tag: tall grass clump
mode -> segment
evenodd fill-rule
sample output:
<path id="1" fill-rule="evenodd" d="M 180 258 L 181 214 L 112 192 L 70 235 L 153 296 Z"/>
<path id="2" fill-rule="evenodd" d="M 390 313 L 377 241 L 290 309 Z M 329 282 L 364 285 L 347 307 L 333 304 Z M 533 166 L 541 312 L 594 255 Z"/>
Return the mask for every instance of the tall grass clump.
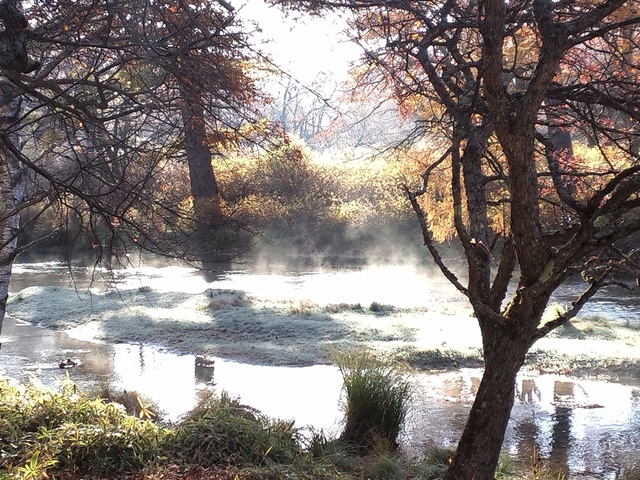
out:
<path id="1" fill-rule="evenodd" d="M 123 407 L 113 403 L 106 403 L 100 399 L 93 400 L 78 391 L 76 386 L 67 379 L 60 392 L 55 392 L 31 385 L 15 385 L 4 379 L 0 379 L 0 473 L 27 479 L 46 478 L 48 471 L 70 471 L 95 476 L 140 472 L 164 459 L 162 445 L 168 432 L 152 422 L 127 415 Z"/>
<path id="2" fill-rule="evenodd" d="M 411 384 L 404 370 L 398 366 L 386 363 L 365 351 L 334 353 L 334 361 L 342 374 L 343 380 L 345 425 L 340 440 L 362 451 L 378 449 L 383 442 L 390 449 L 397 449 L 397 439 L 408 412 L 412 390 Z"/>
<path id="3" fill-rule="evenodd" d="M 273 463 L 292 463 L 300 452 L 297 434 L 293 422 L 272 421 L 254 409 L 244 405 L 224 393 L 219 397 L 212 397 L 204 401 L 180 422 L 171 441 L 172 445 L 173 457 L 186 463 L 190 462 L 205 466 L 211 466 L 231 462 L 237 465 L 245 465 L 262 466 Z"/>

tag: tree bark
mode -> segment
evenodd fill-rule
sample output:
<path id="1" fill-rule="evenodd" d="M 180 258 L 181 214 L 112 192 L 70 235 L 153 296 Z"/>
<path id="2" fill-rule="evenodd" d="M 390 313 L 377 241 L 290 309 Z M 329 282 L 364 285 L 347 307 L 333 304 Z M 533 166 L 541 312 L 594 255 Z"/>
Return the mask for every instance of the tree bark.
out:
<path id="1" fill-rule="evenodd" d="M 204 236 L 223 223 L 224 219 L 221 208 L 218 185 L 211 162 L 212 156 L 207 141 L 203 106 L 198 102 L 184 98 L 181 104 L 181 111 L 185 133 L 185 147 L 190 178 L 191 191 L 195 216 L 198 226 L 197 231 Z"/>
<path id="2" fill-rule="evenodd" d="M 446 475 L 445 480 L 471 479 L 476 480 L 493 480 L 506 430 L 513 406 L 516 378 L 532 342 L 533 333 L 544 310 L 545 300 L 541 299 L 527 306 L 527 294 L 514 310 L 515 318 L 509 318 L 504 325 L 500 325 L 476 312 L 482 331 L 484 347 L 485 369 L 463 433 L 458 444 L 456 454 Z"/>
<path id="3" fill-rule="evenodd" d="M 468 230 L 468 241 L 462 241 L 469 267 L 469 295 L 478 298 L 488 298 L 490 293 L 491 275 L 491 254 L 489 250 L 490 241 L 489 236 L 489 223 L 486 200 L 487 196 L 485 176 L 482 171 L 482 159 L 492 132 L 491 128 L 486 126 L 472 128 L 466 135 L 467 143 L 460 161 L 462 165 L 464 188 L 467 200 Z"/>
<path id="4" fill-rule="evenodd" d="M 5 313 L 13 262 L 18 252 L 17 244 L 20 227 L 20 218 L 19 209 L 25 197 L 25 192 L 20 163 L 4 144 L 0 143 L 0 334 L 2 330 Z M 0 107 L 0 131 L 5 132 L 10 125 L 14 122 L 20 112 L 21 102 L 19 97 L 15 97 Z M 0 87 L 0 92 L 4 98 L 10 97 L 13 90 L 12 86 L 7 82 L 1 82 Z"/>
<path id="5" fill-rule="evenodd" d="M 12 270 L 12 264 L 17 253 L 17 240 L 20 222 L 20 216 L 17 210 L 17 199 L 20 189 L 20 181 L 16 187 L 12 184 L 17 172 L 15 162 L 5 148 L 0 147 L 0 192 L 1 204 L 0 219 L 0 244 L 2 248 L 0 252 L 0 333 L 1 333 L 6 310 L 6 306 Z"/>
<path id="6" fill-rule="evenodd" d="M 17 237 L 20 226 L 19 208 L 24 198 L 24 187 L 22 180 L 20 164 L 5 145 L 0 145 L 0 333 L 1 333 L 6 310 L 6 305 L 13 262 L 17 253 Z M 27 56 L 26 39 L 27 21 L 15 0 L 0 0 L 0 15 L 4 28 L 0 33 L 0 67 L 7 72 L 30 73 L 41 65 Z M 0 108 L 0 132 L 4 133 L 18 118 L 21 108 L 21 98 L 15 95 L 15 87 L 7 81 L 0 81 L 0 97 L 2 101 Z"/>
<path id="7" fill-rule="evenodd" d="M 475 313 L 481 328 L 485 366 L 483 377 L 455 456 L 444 480 L 493 480 L 511 410 L 513 405 L 516 377 L 525 360 L 526 354 L 536 339 L 536 333 L 546 306 L 554 287 L 537 284 L 531 287 L 521 287 L 505 310 L 501 322 L 496 322 L 495 318 L 476 309 Z"/>
<path id="8" fill-rule="evenodd" d="M 515 383 L 517 374 L 524 362 L 525 356 L 530 346 L 530 340 L 525 336 L 520 336 L 511 328 L 506 328 L 495 334 L 491 341 L 501 348 L 493 350 L 493 355 L 486 359 L 485 370 L 467 422 L 451 465 L 444 480 L 493 480 L 495 471 L 514 400 Z"/>

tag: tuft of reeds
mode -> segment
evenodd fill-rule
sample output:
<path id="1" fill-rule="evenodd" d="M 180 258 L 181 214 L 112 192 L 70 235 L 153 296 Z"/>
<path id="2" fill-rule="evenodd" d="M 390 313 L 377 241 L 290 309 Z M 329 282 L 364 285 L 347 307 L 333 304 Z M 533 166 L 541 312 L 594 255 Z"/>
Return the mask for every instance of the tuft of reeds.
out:
<path id="1" fill-rule="evenodd" d="M 393 451 L 397 446 L 397 438 L 408 413 L 412 392 L 412 386 L 403 368 L 385 362 L 365 351 L 334 353 L 333 358 L 343 377 L 345 425 L 340 440 L 360 450 L 374 450 L 384 443 Z"/>
<path id="2" fill-rule="evenodd" d="M 567 475 L 562 471 L 558 471 L 549 460 L 540 456 L 538 449 L 534 447 L 531 460 L 530 472 L 527 477 L 528 480 L 568 480 Z"/>

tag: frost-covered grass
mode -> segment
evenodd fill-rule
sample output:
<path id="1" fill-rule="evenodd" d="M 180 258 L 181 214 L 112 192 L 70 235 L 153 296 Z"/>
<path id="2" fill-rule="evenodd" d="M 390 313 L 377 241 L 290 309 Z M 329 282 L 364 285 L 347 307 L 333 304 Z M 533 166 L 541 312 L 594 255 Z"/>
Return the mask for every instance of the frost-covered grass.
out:
<path id="1" fill-rule="evenodd" d="M 461 305 L 461 315 L 452 315 L 447 304 L 445 309 L 397 308 L 376 301 L 364 307 L 358 303 L 322 304 L 302 299 L 262 298 L 251 296 L 243 291 L 224 289 L 208 289 L 200 293 L 147 291 L 136 289 L 95 293 L 55 287 L 29 287 L 11 296 L 8 309 L 12 316 L 42 326 L 64 330 L 76 338 L 113 342 L 141 342 L 166 347 L 179 352 L 212 355 L 265 364 L 280 365 L 307 365 L 331 362 L 330 353 L 334 348 L 347 349 L 366 345 L 384 353 L 404 348 L 427 350 L 447 347 L 465 351 L 479 346 L 479 330 L 473 319 Z M 460 331 L 469 333 L 461 337 Z"/>
<path id="2" fill-rule="evenodd" d="M 65 330 L 75 338 L 113 342 L 142 343 L 164 347 L 179 353 L 217 356 L 252 363 L 271 365 L 307 365 L 331 363 L 331 351 L 355 349 L 364 346 L 379 353 L 391 354 L 420 368 L 454 368 L 481 365 L 480 332 L 469 306 L 459 297 L 441 297 L 422 306 L 393 306 L 387 300 L 333 302 L 330 295 L 306 299 L 280 279 L 267 294 L 227 288 L 203 288 L 199 291 L 178 291 L 135 288 L 101 291 L 78 290 L 56 286 L 26 288 L 10 297 L 8 312 L 13 317 L 46 327 Z M 576 319 L 535 344 L 529 359 L 543 359 L 542 363 L 530 362 L 530 366 L 564 372 L 579 360 L 580 368 L 595 364 L 602 366 L 640 362 L 640 329 L 599 318 Z M 349 296 L 344 283 L 338 283 L 340 298 Z"/>

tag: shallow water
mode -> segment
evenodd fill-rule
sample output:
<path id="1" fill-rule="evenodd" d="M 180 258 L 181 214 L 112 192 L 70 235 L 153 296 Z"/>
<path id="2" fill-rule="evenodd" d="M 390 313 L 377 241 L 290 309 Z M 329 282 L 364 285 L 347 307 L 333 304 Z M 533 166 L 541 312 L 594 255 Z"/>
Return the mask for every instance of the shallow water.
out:
<path id="1" fill-rule="evenodd" d="M 21 379 L 35 378 L 54 389 L 67 374 L 85 390 L 108 389 L 115 391 L 134 389 L 154 400 L 171 420 L 195 406 L 202 392 L 209 390 L 226 391 L 270 416 L 295 420 L 298 426 L 308 425 L 334 433 L 339 431 L 341 379 L 335 367 L 322 365 L 307 367 L 273 367 L 242 364 L 217 358 L 205 366 L 195 355 L 177 355 L 150 345 L 104 344 L 76 340 L 63 333 L 40 328 L 7 318 L 3 329 L 0 356 L 0 373 Z M 520 376 L 517 396 L 504 448 L 523 465 L 531 462 L 534 451 L 579 478 L 616 478 L 621 462 L 634 459 L 640 446 L 640 393 L 634 385 L 585 380 L 576 381 L 558 376 Z M 426 306 L 436 303 L 463 307 L 464 301 L 446 282 L 404 267 L 389 267 L 370 270 L 344 270 L 253 273 L 244 269 L 203 274 L 192 269 L 181 267 L 149 268 L 128 272 L 90 273 L 81 268 L 73 271 L 77 288 L 104 288 L 116 285 L 121 289 L 147 287 L 156 290 L 198 292 L 211 288 L 240 290 L 254 296 L 322 303 L 358 302 L 367 306 L 374 301 L 406 308 Z M 428 445 L 454 446 L 464 425 L 481 373 L 477 368 L 445 373 L 420 373 L 413 376 L 417 386 L 413 412 L 403 437 L 403 447 L 409 455 L 418 455 Z M 15 266 L 12 291 L 35 285 L 69 285 L 68 269 L 55 263 Z M 638 310 L 637 300 L 631 296 L 620 297 L 617 292 L 605 292 L 601 300 L 596 299 L 591 309 L 596 312 L 612 312 L 619 321 L 629 321 Z M 65 370 L 57 365 L 67 357 L 80 360 L 80 366 Z M 613 297 L 618 309 L 607 309 Z M 559 302 L 570 292 L 572 287 L 557 297 Z"/>
<path id="2" fill-rule="evenodd" d="M 399 308 L 413 308 L 428 307 L 436 303 L 469 308 L 465 298 L 438 272 L 431 268 L 403 265 L 384 265 L 376 267 L 332 268 L 315 267 L 290 269 L 287 265 L 271 264 L 257 269 L 241 264 L 206 270 L 200 270 L 179 265 L 157 267 L 149 266 L 111 271 L 81 266 L 70 267 L 58 261 L 33 263 L 19 263 L 14 265 L 10 291 L 16 292 L 29 286 L 54 285 L 81 289 L 90 288 L 101 290 L 114 287 L 124 290 L 132 288 L 148 287 L 158 291 L 202 292 L 207 288 L 231 289 L 245 292 L 250 295 L 277 300 L 307 300 L 321 304 L 358 303 L 367 306 L 374 302 L 392 305 Z M 597 316 L 628 324 L 640 322 L 640 296 L 637 292 L 614 286 L 602 288 L 581 310 L 581 317 Z M 576 280 L 561 286 L 550 301 L 567 307 L 581 294 L 584 284 Z"/>
<path id="3" fill-rule="evenodd" d="M 84 391 L 97 392 L 105 388 L 115 393 L 124 389 L 136 390 L 155 401 L 170 421 L 196 406 L 200 393 L 206 390 L 228 391 L 232 396 L 239 396 L 243 402 L 277 418 L 294 419 L 300 425 L 311 425 L 330 430 L 337 419 L 337 403 L 341 386 L 340 378 L 334 366 L 319 365 L 308 367 L 273 367 L 244 364 L 217 358 L 207 358 L 206 364 L 202 358 L 192 355 L 177 355 L 152 346 L 121 344 L 110 344 L 82 341 L 69 337 L 66 333 L 37 327 L 8 317 L 2 333 L 3 342 L 0 352 L 0 374 L 24 381 L 37 381 L 50 388 L 58 388 L 68 375 Z M 58 367 L 67 357 L 78 361 L 78 366 L 70 368 Z"/>

